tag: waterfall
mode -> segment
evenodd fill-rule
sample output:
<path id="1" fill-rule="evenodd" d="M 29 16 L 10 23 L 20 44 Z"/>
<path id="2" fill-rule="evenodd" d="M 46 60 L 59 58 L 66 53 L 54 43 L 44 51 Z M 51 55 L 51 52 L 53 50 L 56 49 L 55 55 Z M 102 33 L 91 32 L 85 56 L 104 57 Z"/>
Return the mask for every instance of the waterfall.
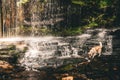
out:
<path id="1" fill-rule="evenodd" d="M 11 22 L 6 23 L 9 27 L 7 27 L 8 31 L 6 33 L 5 31 L 5 27 L 3 27 L 3 30 L 4 36 L 10 36 L 15 32 L 15 36 L 30 36 L 26 38 L 28 39 L 22 39 L 26 44 L 28 46 L 28 50 L 25 52 L 24 56 L 20 61 L 21 66 L 23 66 L 27 69 L 25 70 L 34 70 L 34 69 L 46 66 L 52 66 L 57 63 L 53 61 L 51 61 L 51 59 L 53 60 L 55 59 L 56 61 L 60 60 L 61 62 L 61 63 L 56 64 L 58 65 L 63 64 L 61 60 L 65 58 L 71 58 L 76 57 L 74 58 L 81 56 L 81 54 L 87 54 L 90 48 L 98 44 L 99 41 L 101 41 L 103 45 L 103 52 L 101 52 L 105 55 L 111 55 L 113 52 L 113 48 L 112 44 L 113 42 L 113 38 L 111 35 L 107 35 L 107 31 L 109 30 L 103 29 L 87 30 L 86 33 L 83 34 L 79 36 L 65 37 L 48 37 L 45 35 L 50 35 L 49 33 L 52 31 L 56 31 L 56 32 L 60 31 L 60 28 L 67 29 L 70 27 L 77 26 L 78 26 L 80 20 L 76 18 L 77 16 L 82 17 L 79 15 L 73 15 L 72 11 L 73 9 L 75 13 L 77 9 L 69 2 L 69 0 L 66 1 L 62 0 L 43 0 L 45 1 L 37 0 L 28 0 L 30 1 L 25 3 L 27 4 L 21 3 L 19 2 L 22 0 L 18 0 L 16 1 L 17 7 L 15 21 L 16 23 L 14 27 L 10 27 L 13 26 L 9 24 Z M 81 8 L 79 8 L 78 11 L 81 15 Z M 74 17 L 78 20 L 75 20 L 71 21 L 73 18 Z M 9 14 L 8 18 L 11 18 Z M 45 36 L 46 37 L 41 37 L 41 36 Z M 72 13 L 67 13 L 70 12 Z"/>
<path id="2" fill-rule="evenodd" d="M 114 51 L 117 55 L 118 48 L 116 50 L 116 47 L 118 47 L 118 43 L 117 44 L 114 42 L 113 44 L 113 38 L 117 42 L 119 42 L 119 39 L 112 35 L 110 35 L 111 31 L 112 30 L 102 29 L 96 29 L 94 30 L 87 30 L 85 33 L 78 36 L 59 37 L 50 36 L 38 37 L 25 37 L 7 38 L 1 38 L 0 40 L 0 44 L 3 45 L 2 43 L 4 42 L 4 45 L 6 42 L 7 46 L 9 41 L 9 43 L 13 43 L 17 42 L 22 41 L 26 44 L 28 48 L 26 52 L 20 56 L 23 56 L 21 57 L 20 57 L 19 61 L 21 65 L 21 66 L 25 67 L 26 70 L 36 70 L 40 68 L 52 66 L 53 67 L 57 67 L 64 64 L 64 59 L 75 58 L 80 58 L 84 55 L 86 54 L 87 56 L 88 51 L 94 46 L 99 45 L 99 41 L 102 42 L 103 47 L 102 50 L 102 54 L 105 55 L 113 55 Z"/>
<path id="3" fill-rule="evenodd" d="M 106 55 L 111 55 L 113 50 L 112 49 L 112 44 L 113 36 L 111 35 L 106 35 L 108 34 L 107 31 L 109 30 L 103 29 L 102 28 L 98 34 L 99 40 L 97 41 L 102 41 L 102 44 L 104 44 L 103 49 L 104 49 L 103 54 Z"/>
<path id="4" fill-rule="evenodd" d="M 34 38 L 36 37 L 28 38 L 25 41 L 26 45 L 27 43 L 28 49 L 24 55 L 24 56 L 20 61 L 22 67 L 23 65 L 26 69 L 27 70 L 37 70 L 39 68 L 51 66 L 58 66 L 63 65 L 64 59 L 69 58 L 81 58 L 82 55 L 87 54 L 91 47 L 96 46 L 94 45 L 99 45 L 99 41 L 101 41 L 103 45 L 102 55 L 111 55 L 113 53 L 112 46 L 112 39 L 113 39 L 111 35 L 108 35 L 107 30 L 99 29 L 95 29 L 97 30 L 91 30 L 85 31 L 87 32 L 83 34 L 78 36 L 69 37 L 63 38 L 65 37 L 42 37 Z M 97 32 L 96 34 L 92 34 L 95 32 Z M 60 61 L 60 63 L 58 62 L 56 61 Z"/>
<path id="5" fill-rule="evenodd" d="M 25 70 L 37 70 L 39 68 L 51 66 L 57 66 L 55 67 L 62 65 L 63 65 L 63 60 L 67 58 L 78 58 L 80 57 L 80 53 L 79 53 L 81 49 L 80 50 L 80 45 L 81 47 L 83 43 L 84 44 L 86 40 L 91 36 L 87 34 L 84 34 L 84 35 L 73 37 L 69 37 L 65 38 L 61 37 L 42 37 L 34 38 L 36 37 L 28 38 L 24 40 L 28 47 L 28 50 L 25 52 L 24 57 L 21 58 L 20 61 L 21 66 L 23 66 L 27 69 Z M 73 41 L 75 42 L 70 42 Z M 79 42 L 81 43 L 78 43 Z"/>
<path id="6" fill-rule="evenodd" d="M 47 0 L 43 1 L 35 0 L 29 0 L 29 2 L 24 5 L 24 3 L 22 6 L 18 6 L 19 10 L 20 9 L 17 13 L 18 14 L 17 17 L 18 19 L 22 17 L 23 17 L 21 21 L 16 20 L 18 21 L 16 22 L 19 22 L 17 26 L 20 26 L 21 27 L 18 32 L 18 35 L 27 36 L 43 36 L 50 35 L 50 33 L 55 31 L 56 32 L 61 29 L 62 29 L 62 27 L 66 29 L 69 25 L 70 26 L 72 21 L 70 19 L 72 18 L 69 16 L 68 15 L 72 14 L 67 12 L 71 11 L 71 4 L 63 1 L 55 0 Z M 24 12 L 20 14 L 19 11 L 23 11 Z"/>
<path id="7" fill-rule="evenodd" d="M 81 21 L 75 17 L 80 16 L 81 13 L 81 9 L 77 10 L 77 6 L 73 5 L 72 4 L 70 0 L 65 0 L 67 1 L 61 0 L 62 1 L 58 0 L 17 0 L 14 2 L 7 2 L 7 0 L 6 0 L 4 1 L 3 2 L 3 11 L 4 13 L 2 19 L 3 17 L 3 20 L 2 33 L 1 33 L 3 37 L 21 36 L 42 36 L 51 35 L 53 31 L 54 32 L 57 32 L 63 30 L 61 29 L 65 29 L 65 30 L 70 28 L 71 30 L 71 27 L 76 27 L 81 23 L 77 21 Z M 77 11 L 80 13 L 79 15 L 72 15 Z M 10 11 L 11 10 L 13 11 Z"/>
<path id="8" fill-rule="evenodd" d="M 111 55 L 113 52 L 113 45 L 112 47 L 113 36 L 108 36 L 107 40 L 106 38 L 107 42 L 106 40 L 107 43 L 106 46 L 107 44 L 105 54 L 107 55 Z"/>

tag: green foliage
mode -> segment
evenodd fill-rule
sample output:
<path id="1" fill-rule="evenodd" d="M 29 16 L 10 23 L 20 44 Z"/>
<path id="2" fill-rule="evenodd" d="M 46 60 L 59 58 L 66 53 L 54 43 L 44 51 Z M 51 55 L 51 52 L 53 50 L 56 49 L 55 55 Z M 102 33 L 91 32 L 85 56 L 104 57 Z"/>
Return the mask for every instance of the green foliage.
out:
<path id="1" fill-rule="evenodd" d="M 79 5 L 77 4 L 81 5 L 77 7 L 81 7 L 82 12 L 81 10 L 82 17 L 81 18 L 82 21 L 80 27 L 81 25 L 84 29 L 89 28 L 97 27 L 106 26 L 112 26 L 116 18 L 117 18 L 114 12 L 115 10 L 116 12 L 115 8 L 118 1 L 108 0 L 72 0 L 73 5 L 74 4 L 75 4 Z"/>
<path id="2" fill-rule="evenodd" d="M 85 21 L 87 24 L 83 26 L 85 29 L 90 28 L 103 26 L 107 26 L 109 24 L 110 27 L 111 23 L 113 23 L 113 22 L 115 18 L 115 16 L 113 16 L 106 18 L 104 14 L 99 14 L 99 15 L 95 17 L 91 17 L 91 15 L 89 18 L 85 19 Z"/>
<path id="3" fill-rule="evenodd" d="M 101 0 L 99 4 L 100 6 L 100 8 L 105 8 L 109 5 L 108 4 L 106 0 Z"/>
<path id="4" fill-rule="evenodd" d="M 113 5 L 113 4 L 112 0 L 100 0 L 99 4 L 100 6 L 100 8 L 107 8 L 109 6 Z"/>
<path id="5" fill-rule="evenodd" d="M 59 31 L 55 32 L 57 31 L 52 31 L 51 33 L 56 36 L 73 36 L 81 34 L 83 31 L 81 28 L 77 27 L 70 27 L 66 29 L 64 29 L 64 28 Z"/>
<path id="6" fill-rule="evenodd" d="M 72 0 L 73 5 L 74 4 L 77 4 L 82 6 L 86 5 L 84 1 L 80 0 L 82 1 L 78 0 Z"/>
<path id="7" fill-rule="evenodd" d="M 90 28 L 97 27 L 98 26 L 97 19 L 97 18 L 89 16 L 91 17 L 90 18 L 84 20 L 89 24 L 87 24 L 84 26 L 83 26 L 85 29 Z"/>
<path id="8" fill-rule="evenodd" d="M 98 24 L 94 22 L 88 24 L 82 27 L 84 27 L 84 29 L 86 29 L 96 27 L 98 26 Z"/>
<path id="9" fill-rule="evenodd" d="M 70 36 L 78 35 L 82 33 L 82 30 L 79 28 L 72 28 L 74 27 L 68 29 L 64 29 L 63 33 L 66 33 L 64 34 L 63 35 L 67 34 L 65 35 L 72 35 Z"/>

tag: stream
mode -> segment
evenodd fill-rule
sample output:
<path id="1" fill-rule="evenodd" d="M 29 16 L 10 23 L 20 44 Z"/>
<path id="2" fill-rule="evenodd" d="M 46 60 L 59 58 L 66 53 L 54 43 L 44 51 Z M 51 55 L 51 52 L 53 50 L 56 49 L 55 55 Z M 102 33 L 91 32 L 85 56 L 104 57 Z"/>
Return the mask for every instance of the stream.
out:
<path id="1" fill-rule="evenodd" d="M 119 42 L 120 38 L 119 37 L 120 30 L 118 29 L 111 29 L 113 30 L 105 29 L 96 29 L 94 30 L 90 29 L 92 30 L 88 30 L 83 34 L 78 36 L 60 37 L 47 36 L 43 37 L 26 37 L 6 38 L 1 38 L 0 41 L 0 50 L 1 52 L 0 59 L 3 63 L 1 61 L 0 67 L 1 67 L 0 74 L 0 79 L 5 80 L 61 80 L 62 76 L 63 78 L 65 74 L 72 76 L 73 76 L 74 80 L 118 80 L 120 79 L 119 75 L 120 75 L 119 50 L 120 52 Z M 97 56 L 89 62 L 86 58 L 87 57 L 87 53 L 91 47 L 96 46 L 94 45 L 99 45 L 98 41 L 101 41 L 103 45 L 102 54 L 100 57 Z M 7 64 L 8 66 L 12 65 L 13 67 L 14 68 L 8 67 L 10 69 L 4 68 L 1 64 Z M 16 60 L 16 55 L 9 55 L 13 53 L 19 53 L 20 55 Z M 27 47 L 27 48 L 24 52 L 24 48 L 22 47 Z M 13 47 L 10 46 L 13 45 Z M 7 62 L 3 62 L 5 61 L 7 61 Z"/>

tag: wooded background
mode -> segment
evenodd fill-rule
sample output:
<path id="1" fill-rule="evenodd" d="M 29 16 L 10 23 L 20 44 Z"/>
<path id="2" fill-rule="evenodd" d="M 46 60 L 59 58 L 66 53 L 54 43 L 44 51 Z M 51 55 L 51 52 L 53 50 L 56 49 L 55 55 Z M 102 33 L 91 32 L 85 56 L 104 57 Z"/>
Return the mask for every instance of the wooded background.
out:
<path id="1" fill-rule="evenodd" d="M 46 33 L 46 32 L 51 33 L 58 35 L 77 35 L 81 33 L 85 30 L 89 28 L 94 28 L 98 27 L 103 28 L 112 28 L 119 27 L 120 25 L 120 0 L 0 0 L 0 36 L 14 36 L 22 34 L 26 34 L 26 35 L 37 30 L 39 32 Z M 38 16 L 37 19 L 34 17 L 33 18 L 34 14 L 36 16 Z M 36 21 L 36 25 L 35 23 L 34 21 Z M 38 21 L 39 25 L 37 23 Z M 33 27 L 34 25 L 34 29 Z M 37 25 L 37 29 L 36 28 Z"/>

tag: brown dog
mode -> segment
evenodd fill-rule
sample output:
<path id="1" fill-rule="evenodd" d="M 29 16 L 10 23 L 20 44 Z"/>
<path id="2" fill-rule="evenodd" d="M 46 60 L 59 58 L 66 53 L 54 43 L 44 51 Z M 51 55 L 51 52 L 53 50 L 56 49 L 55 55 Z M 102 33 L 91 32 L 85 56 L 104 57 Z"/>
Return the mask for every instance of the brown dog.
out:
<path id="1" fill-rule="evenodd" d="M 99 42 L 99 46 L 92 47 L 88 53 L 88 57 L 90 58 L 94 58 L 98 53 L 99 57 L 101 55 L 102 47 L 102 42 Z"/>

